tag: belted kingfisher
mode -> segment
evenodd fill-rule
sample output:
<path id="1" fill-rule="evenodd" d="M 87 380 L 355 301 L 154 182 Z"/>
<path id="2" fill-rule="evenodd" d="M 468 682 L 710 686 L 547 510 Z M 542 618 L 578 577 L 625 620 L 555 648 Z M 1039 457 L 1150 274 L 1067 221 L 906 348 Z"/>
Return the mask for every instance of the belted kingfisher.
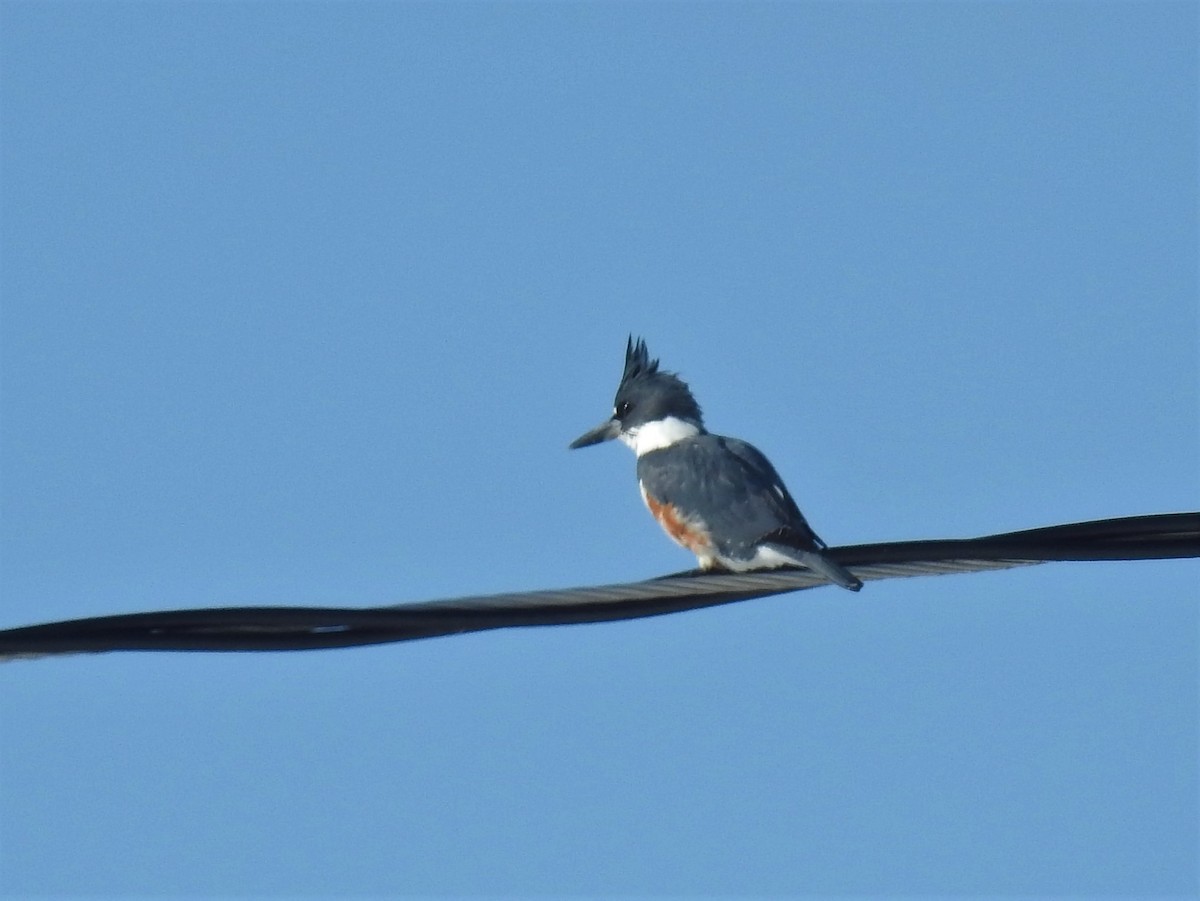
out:
<path id="1" fill-rule="evenodd" d="M 624 370 L 614 401 L 614 415 L 570 444 L 571 450 L 618 438 L 635 451 L 641 495 L 650 511 L 672 539 L 697 556 L 701 570 L 751 571 L 793 565 L 807 567 L 848 590 L 859 591 L 863 582 L 821 552 L 827 547 L 810 527 L 770 462 L 760 451 L 743 441 L 706 432 L 700 408 L 687 385 L 674 373 L 659 370 L 659 361 L 650 359 L 644 340 L 628 338 Z"/>

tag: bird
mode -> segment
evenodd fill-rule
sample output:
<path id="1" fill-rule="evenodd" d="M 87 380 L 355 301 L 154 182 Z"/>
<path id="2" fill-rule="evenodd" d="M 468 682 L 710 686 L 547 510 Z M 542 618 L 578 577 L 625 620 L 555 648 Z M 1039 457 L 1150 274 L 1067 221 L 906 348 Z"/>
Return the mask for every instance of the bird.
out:
<path id="1" fill-rule="evenodd" d="M 847 590 L 860 591 L 863 582 L 827 555 L 827 546 L 809 525 L 772 464 L 761 451 L 744 441 L 707 432 L 699 405 L 687 384 L 675 373 L 659 369 L 659 359 L 651 359 L 645 340 L 628 336 L 624 369 L 614 400 L 613 415 L 569 444 L 571 450 L 618 439 L 632 449 L 637 456 L 637 475 L 643 501 L 670 538 L 696 555 L 702 572 L 745 572 L 791 566 L 803 566 Z"/>

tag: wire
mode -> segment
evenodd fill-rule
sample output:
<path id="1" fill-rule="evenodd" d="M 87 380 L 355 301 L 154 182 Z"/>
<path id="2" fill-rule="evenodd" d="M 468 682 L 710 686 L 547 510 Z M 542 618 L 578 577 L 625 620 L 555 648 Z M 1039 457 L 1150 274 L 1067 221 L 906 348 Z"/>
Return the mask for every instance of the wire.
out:
<path id="1" fill-rule="evenodd" d="M 477 596 L 368 608 L 247 607 L 157 611 L 57 622 L 0 630 L 0 660 L 72 653 L 129 650 L 186 651 L 260 651 L 299 650 L 370 645 L 503 628 L 591 623 L 655 616 L 803 590 L 830 584 L 803 568 L 739 574 L 688 572 L 637 582 L 601 586 Z M 828 554 L 864 581 L 996 570 L 1056 561 L 1200 558 L 1200 512 L 1120 518 L 1055 526 L 976 538 L 855 545 L 828 549 Z"/>

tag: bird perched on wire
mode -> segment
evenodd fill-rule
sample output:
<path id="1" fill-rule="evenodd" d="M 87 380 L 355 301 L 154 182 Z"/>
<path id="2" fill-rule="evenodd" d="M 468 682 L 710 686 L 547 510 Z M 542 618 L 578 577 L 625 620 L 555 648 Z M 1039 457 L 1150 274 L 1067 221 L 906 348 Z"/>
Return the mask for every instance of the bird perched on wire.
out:
<path id="1" fill-rule="evenodd" d="M 859 591 L 863 582 L 825 554 L 826 545 L 810 527 L 771 463 L 760 451 L 742 440 L 711 434 L 704 428 L 701 410 L 686 383 L 674 373 L 659 370 L 659 360 L 651 360 L 644 340 L 628 338 L 624 371 L 616 394 L 612 417 L 570 443 L 571 450 L 618 438 L 635 452 L 640 490 L 647 507 L 672 539 L 696 555 L 701 569 L 743 572 L 792 565 L 803 566 L 850 590 Z"/>

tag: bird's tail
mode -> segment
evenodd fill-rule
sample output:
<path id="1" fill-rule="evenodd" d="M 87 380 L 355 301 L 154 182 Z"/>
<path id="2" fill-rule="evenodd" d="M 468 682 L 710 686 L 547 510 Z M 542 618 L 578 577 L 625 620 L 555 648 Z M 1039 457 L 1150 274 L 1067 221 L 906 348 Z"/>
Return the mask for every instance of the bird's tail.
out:
<path id="1" fill-rule="evenodd" d="M 846 589 L 853 591 L 858 591 L 863 587 L 863 583 L 842 566 L 816 551 L 798 549 L 793 547 L 771 544 L 770 547 L 782 555 L 792 559 L 797 563 L 823 576 L 832 582 Z"/>

